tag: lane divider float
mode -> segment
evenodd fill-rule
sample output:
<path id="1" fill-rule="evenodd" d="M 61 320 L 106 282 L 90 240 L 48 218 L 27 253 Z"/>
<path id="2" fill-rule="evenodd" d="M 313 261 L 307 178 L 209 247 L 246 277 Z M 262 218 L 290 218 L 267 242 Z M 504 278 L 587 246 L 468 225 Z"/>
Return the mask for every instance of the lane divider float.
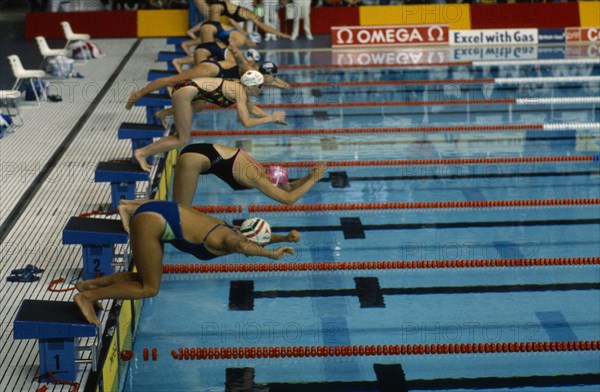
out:
<path id="1" fill-rule="evenodd" d="M 183 347 L 170 351 L 174 360 L 202 360 L 272 358 L 336 357 L 354 357 L 400 355 L 431 355 L 497 353 L 565 352 L 586 351 L 598 351 L 600 347 L 600 340 L 590 341 L 532 342 L 476 343 L 434 344 L 411 344 L 324 346 L 296 346 L 266 347 L 211 347 L 207 348 L 195 347 Z"/>
<path id="2" fill-rule="evenodd" d="M 527 258 L 505 259 L 468 259 L 446 260 L 388 261 L 353 261 L 319 262 L 240 263 L 230 264 L 163 264 L 163 274 L 203 274 L 226 273 L 244 273 L 316 271 L 348 271 L 434 269 L 481 268 L 543 267 L 572 266 L 581 266 L 600 265 L 600 257 L 571 257 L 569 258 Z"/>

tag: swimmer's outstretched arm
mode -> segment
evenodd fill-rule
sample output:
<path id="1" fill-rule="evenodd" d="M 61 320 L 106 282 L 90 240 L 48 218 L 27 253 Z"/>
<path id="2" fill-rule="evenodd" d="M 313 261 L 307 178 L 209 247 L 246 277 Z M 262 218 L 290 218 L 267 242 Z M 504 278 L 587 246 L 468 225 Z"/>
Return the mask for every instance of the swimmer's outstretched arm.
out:
<path id="1" fill-rule="evenodd" d="M 250 70 L 254 70 L 255 68 L 250 65 L 250 64 L 236 46 L 229 44 L 228 49 L 232 54 L 236 63 L 240 70 L 240 74 L 244 75 L 243 74 L 247 71 Z"/>
<path id="2" fill-rule="evenodd" d="M 232 253 L 240 253 L 249 256 L 259 256 L 266 257 L 277 260 L 282 258 L 287 254 L 294 255 L 295 253 L 294 248 L 283 246 L 273 250 L 265 248 L 239 235 L 232 234 L 225 237 L 224 242 L 225 248 Z"/>
<path id="3" fill-rule="evenodd" d="M 291 182 L 282 188 L 287 191 L 292 191 L 300 187 L 312 178 L 315 178 L 316 182 L 323 178 L 326 171 L 326 162 L 318 162 L 316 166 L 312 169 L 311 169 L 310 173 L 303 177 L 297 180 Z"/>
<path id="4" fill-rule="evenodd" d="M 290 87 L 290 84 L 289 84 L 281 79 L 275 77 L 271 75 L 263 75 L 264 79 L 264 85 L 277 87 L 282 89 L 286 89 Z"/>
<path id="5" fill-rule="evenodd" d="M 270 238 L 269 244 L 284 242 L 299 242 L 301 239 L 301 235 L 298 231 L 294 230 L 292 230 L 285 236 L 272 233 L 271 236 L 271 240 Z"/>
<path id="6" fill-rule="evenodd" d="M 282 189 L 276 187 L 267 179 L 263 177 L 259 178 L 255 184 L 255 188 L 268 197 L 274 200 L 287 205 L 292 205 L 301 197 L 312 188 L 312 186 L 320 180 L 324 175 L 326 170 L 326 166 L 325 162 L 319 162 L 315 168 L 313 168 L 309 174 L 301 179 L 287 185 Z"/>

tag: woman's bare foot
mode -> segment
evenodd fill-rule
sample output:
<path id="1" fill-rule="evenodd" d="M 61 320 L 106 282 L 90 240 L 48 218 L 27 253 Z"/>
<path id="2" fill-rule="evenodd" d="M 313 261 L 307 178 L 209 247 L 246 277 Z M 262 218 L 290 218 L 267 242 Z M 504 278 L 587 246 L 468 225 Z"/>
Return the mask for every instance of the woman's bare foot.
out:
<path id="1" fill-rule="evenodd" d="M 165 130 L 168 129 L 168 124 L 166 120 L 167 113 L 166 110 L 161 110 L 155 113 L 155 118 L 158 119 L 161 124 Z"/>
<path id="2" fill-rule="evenodd" d="M 98 310 L 99 311 L 103 311 L 104 309 L 100 301 L 97 300 L 93 302 L 94 309 Z"/>
<path id="3" fill-rule="evenodd" d="M 83 293 L 79 293 L 74 296 L 74 302 L 79 308 L 84 317 L 88 322 L 99 326 L 100 322 L 95 312 L 94 307 L 94 303 L 88 299 L 84 297 Z"/>
<path id="4" fill-rule="evenodd" d="M 139 149 L 138 149 L 134 151 L 134 156 L 135 158 L 138 162 L 143 171 L 150 172 L 151 170 L 150 166 L 148 164 L 146 157 L 141 153 Z"/>
<path id="5" fill-rule="evenodd" d="M 124 204 L 120 204 L 117 206 L 117 210 L 121 218 L 122 225 L 125 231 L 129 234 L 129 222 L 131 217 L 128 210 L 129 210 L 128 205 Z"/>

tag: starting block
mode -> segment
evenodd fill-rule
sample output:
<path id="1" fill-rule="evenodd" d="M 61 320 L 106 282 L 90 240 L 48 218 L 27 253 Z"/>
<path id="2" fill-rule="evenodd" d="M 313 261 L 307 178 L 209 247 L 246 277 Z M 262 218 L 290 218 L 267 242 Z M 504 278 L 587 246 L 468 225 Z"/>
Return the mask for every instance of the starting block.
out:
<path id="1" fill-rule="evenodd" d="M 157 57 L 157 61 L 162 62 L 168 61 L 169 62 L 175 59 L 188 56 L 185 52 L 181 51 L 160 51 Z"/>
<path id="2" fill-rule="evenodd" d="M 176 59 L 185 57 L 189 56 L 183 51 L 178 51 L 174 52 L 168 51 L 160 51 L 157 56 L 157 61 L 162 62 L 167 62 L 167 66 L 168 70 L 175 70 L 175 68 L 172 63 L 173 60 Z"/>
<path id="3" fill-rule="evenodd" d="M 173 76 L 178 74 L 178 72 L 174 70 L 155 70 L 153 69 L 148 72 L 148 75 L 147 80 L 149 81 L 153 81 L 160 78 Z"/>
<path id="4" fill-rule="evenodd" d="M 142 148 L 152 143 L 154 138 L 159 138 L 165 136 L 165 129 L 160 125 L 142 124 L 123 122 L 118 129 L 118 139 L 131 139 L 132 145 L 132 163 L 137 163 L 133 155 L 133 152 L 137 149 Z M 147 160 L 149 164 L 153 164 L 153 157 L 149 156 Z"/>
<path id="5" fill-rule="evenodd" d="M 171 37 L 167 38 L 166 43 L 167 41 L 167 45 L 174 45 L 177 50 L 181 49 L 181 44 L 186 41 L 191 40 L 191 38 L 186 36 L 184 37 Z"/>
<path id="6" fill-rule="evenodd" d="M 15 318 L 13 332 L 14 339 L 38 339 L 40 364 L 40 380 L 44 382 L 54 382 L 48 372 L 50 372 L 58 378 L 67 381 L 75 381 L 77 377 L 76 364 L 75 338 L 96 336 L 97 332 L 96 326 L 87 322 L 76 305 L 72 302 L 47 301 L 39 300 L 23 300 Z M 96 358 L 95 347 L 92 347 L 92 363 L 94 370 L 96 366 Z"/>
<path id="7" fill-rule="evenodd" d="M 135 198 L 136 181 L 149 181 L 149 174 L 141 169 L 139 165 L 128 162 L 98 162 L 95 172 L 95 182 L 111 182 L 111 207 L 113 211 L 117 208 L 118 204 L 121 199 L 134 200 Z"/>
<path id="8" fill-rule="evenodd" d="M 141 98 L 136 101 L 135 106 L 146 106 L 147 123 L 149 124 L 160 125 L 159 121 L 156 119 L 155 114 L 158 111 L 163 109 L 168 106 L 172 105 L 171 97 L 167 94 L 152 93 L 145 96 Z"/>
<path id="9" fill-rule="evenodd" d="M 114 220 L 94 218 L 76 217 L 71 217 L 63 230 L 63 244 L 78 244 L 82 245 L 83 265 L 83 280 L 91 279 L 102 276 L 113 274 L 112 263 L 115 257 L 113 246 L 115 244 L 126 244 L 128 240 L 128 235 L 124 230 L 120 220 Z"/>

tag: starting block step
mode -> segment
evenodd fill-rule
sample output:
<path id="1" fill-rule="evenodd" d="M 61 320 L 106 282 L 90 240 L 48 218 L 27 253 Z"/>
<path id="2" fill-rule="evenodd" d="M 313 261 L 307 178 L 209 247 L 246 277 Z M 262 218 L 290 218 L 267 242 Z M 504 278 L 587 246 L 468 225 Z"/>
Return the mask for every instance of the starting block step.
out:
<path id="1" fill-rule="evenodd" d="M 160 125 L 158 120 L 156 119 L 155 114 L 158 111 L 163 109 L 168 106 L 172 105 L 171 97 L 165 93 L 152 93 L 145 96 L 137 100 L 134 105 L 137 106 L 146 106 L 146 119 L 148 124 Z"/>
<path id="2" fill-rule="evenodd" d="M 124 199 L 132 200 L 135 199 L 135 190 L 137 181 L 149 181 L 149 174 L 141 169 L 139 165 L 129 162 L 98 162 L 95 172 L 95 182 L 111 182 L 111 206 L 112 210 L 116 210 L 119 200 Z"/>
<path id="3" fill-rule="evenodd" d="M 167 106 L 171 106 L 172 104 L 171 98 L 169 94 L 163 93 L 164 94 L 156 93 L 152 93 L 144 96 L 136 101 L 134 105 L 137 106 L 157 107 L 163 108 Z"/>
<path id="4" fill-rule="evenodd" d="M 133 154 L 136 149 L 142 148 L 152 143 L 154 138 L 159 138 L 165 136 L 165 129 L 160 125 L 133 123 L 123 122 L 118 129 L 118 139 L 130 139 L 132 144 L 132 163 L 137 163 Z M 153 157 L 149 156 L 147 160 L 149 164 L 153 164 Z"/>
<path id="5" fill-rule="evenodd" d="M 149 124 L 122 122 L 118 130 L 118 139 L 124 140 L 122 139 L 140 140 L 156 138 L 164 136 L 165 130 L 162 126 Z"/>
<path id="6" fill-rule="evenodd" d="M 48 372 L 52 373 L 62 380 L 69 381 L 75 381 L 77 376 L 76 366 L 75 338 L 97 336 L 96 326 L 87 322 L 76 305 L 72 302 L 49 301 L 43 300 L 23 300 L 18 311 L 13 324 L 13 333 L 14 339 L 38 339 L 39 345 L 40 371 L 40 380 L 47 382 L 53 381 Z"/>
<path id="7" fill-rule="evenodd" d="M 167 77 L 179 74 L 176 70 L 155 70 L 153 69 L 148 72 L 148 75 L 147 80 L 149 81 L 153 81 L 160 78 Z"/>
<path id="8" fill-rule="evenodd" d="M 64 228 L 63 233 L 62 243 L 66 245 L 73 244 L 77 244 L 82 245 L 83 267 L 83 277 L 85 280 L 112 274 L 112 264 L 114 257 L 114 244 L 126 244 L 128 240 L 128 235 L 124 230 L 120 220 L 114 220 L 95 218 L 71 217 Z"/>
<path id="9" fill-rule="evenodd" d="M 166 41 L 167 41 L 167 45 L 176 45 L 176 46 L 180 45 L 184 42 L 189 40 L 192 39 L 186 36 L 181 36 L 183 37 L 168 37 Z"/>
<path id="10" fill-rule="evenodd" d="M 178 58 L 187 57 L 187 54 L 183 51 L 160 51 L 157 56 L 157 61 L 162 62 L 169 62 L 173 60 Z"/>

